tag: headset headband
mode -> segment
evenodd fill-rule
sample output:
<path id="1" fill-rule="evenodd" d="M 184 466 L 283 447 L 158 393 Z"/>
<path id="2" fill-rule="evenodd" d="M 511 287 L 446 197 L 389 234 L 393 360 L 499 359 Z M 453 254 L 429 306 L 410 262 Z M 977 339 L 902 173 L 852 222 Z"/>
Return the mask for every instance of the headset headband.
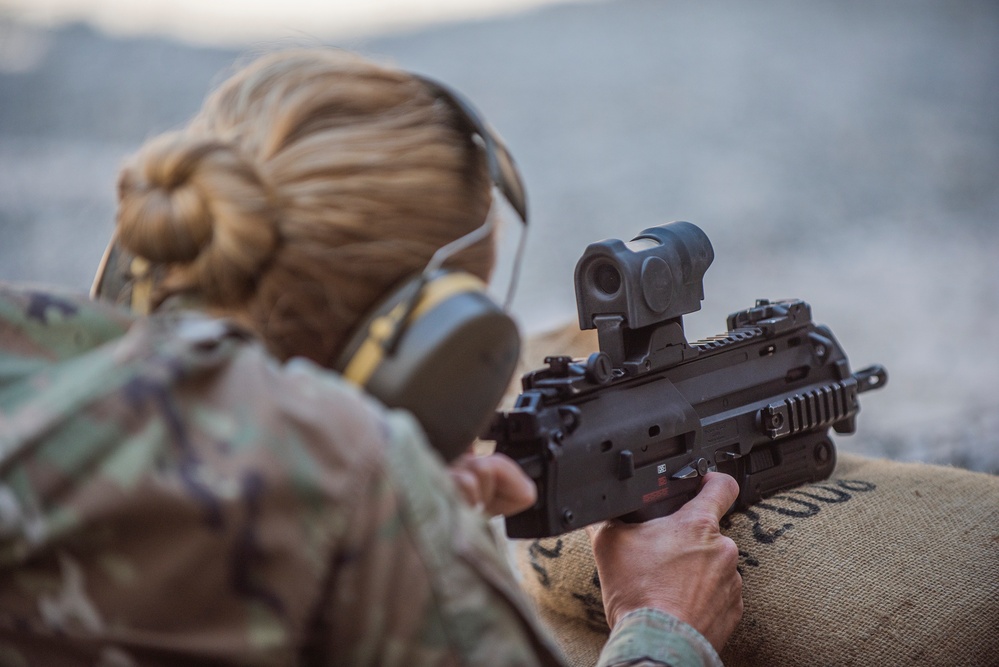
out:
<path id="1" fill-rule="evenodd" d="M 486 157 L 487 167 L 493 184 L 501 193 L 526 227 L 528 221 L 526 191 L 521 176 L 514 160 L 501 137 L 484 119 L 473 104 L 458 91 L 430 78 L 413 74 L 414 78 L 422 82 L 433 95 L 449 104 L 458 114 L 460 120 L 471 136 L 479 138 Z M 424 283 L 440 269 L 446 259 L 487 237 L 492 230 L 494 222 L 493 216 L 488 215 L 480 227 L 438 249 L 431 258 L 419 279 Z M 526 242 L 526 234 L 521 233 L 512 268 L 510 282 L 503 305 L 504 310 L 509 310 L 516 289 Z M 389 340 L 389 351 L 394 348 L 402 331 L 401 327 Z M 409 312 L 415 307 L 416 291 L 413 302 L 409 305 Z"/>
<path id="2" fill-rule="evenodd" d="M 489 172 L 493 183 L 504 196 L 518 215 L 524 224 L 528 222 L 526 192 L 520 175 L 512 156 L 499 136 L 485 121 L 468 99 L 457 91 L 435 80 L 419 75 L 412 76 L 421 81 L 436 97 L 445 101 L 458 111 L 461 118 L 473 135 L 480 137 L 484 148 Z"/>

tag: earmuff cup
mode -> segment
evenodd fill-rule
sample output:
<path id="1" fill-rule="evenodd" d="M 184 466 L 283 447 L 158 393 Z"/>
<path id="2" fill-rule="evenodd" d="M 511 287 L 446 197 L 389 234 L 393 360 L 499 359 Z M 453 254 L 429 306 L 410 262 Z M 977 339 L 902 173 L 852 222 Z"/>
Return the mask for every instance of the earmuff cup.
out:
<path id="1" fill-rule="evenodd" d="M 438 272 L 430 280 L 413 279 L 391 294 L 360 326 L 334 367 L 349 380 L 360 386 L 387 406 L 406 409 L 419 421 L 433 446 L 448 462 L 462 454 L 486 428 L 514 373 L 519 358 L 520 340 L 516 324 L 484 291 L 484 284 L 469 274 L 454 272 Z"/>

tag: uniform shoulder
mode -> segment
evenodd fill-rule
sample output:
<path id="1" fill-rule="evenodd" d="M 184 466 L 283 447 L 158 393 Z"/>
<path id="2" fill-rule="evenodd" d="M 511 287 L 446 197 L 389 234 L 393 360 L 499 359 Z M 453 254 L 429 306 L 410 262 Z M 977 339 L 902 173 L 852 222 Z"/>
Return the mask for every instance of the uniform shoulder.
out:
<path id="1" fill-rule="evenodd" d="M 0 340 L 0 351 L 21 356 L 40 357 L 56 360 L 78 354 L 124 334 L 134 322 L 134 317 L 124 310 L 93 301 L 84 294 L 63 289 L 30 285 L 0 284 L 0 327 L 4 333 Z"/>

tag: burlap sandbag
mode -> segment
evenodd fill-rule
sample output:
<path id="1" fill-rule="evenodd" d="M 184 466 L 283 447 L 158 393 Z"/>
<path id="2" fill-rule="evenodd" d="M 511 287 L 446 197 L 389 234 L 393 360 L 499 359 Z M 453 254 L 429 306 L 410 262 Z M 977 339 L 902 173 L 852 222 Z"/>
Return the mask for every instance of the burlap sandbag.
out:
<path id="1" fill-rule="evenodd" d="M 843 454 L 831 479 L 780 494 L 743 513 L 733 515 L 724 531 L 739 544 L 744 585 L 745 616 L 722 654 L 725 665 L 999 665 L 999 478 L 945 467 L 891 462 Z M 588 537 L 581 530 L 558 538 L 515 542 L 517 566 L 541 616 L 574 665 L 594 665 L 608 633 Z"/>
<path id="2" fill-rule="evenodd" d="M 739 544 L 744 585 L 745 616 L 722 654 L 725 665 L 795 666 L 800 665 L 999 665 L 999 478 L 947 467 L 900 463 L 842 454 L 830 480 L 784 492 L 726 520 L 724 531 Z M 573 665 L 594 665 L 608 633 L 592 553 L 587 536 L 581 530 L 559 538 L 513 542 L 516 565 L 542 619 L 547 624 Z M 562 349 L 577 354 L 590 343 L 569 331 L 529 340 L 528 355 Z"/>

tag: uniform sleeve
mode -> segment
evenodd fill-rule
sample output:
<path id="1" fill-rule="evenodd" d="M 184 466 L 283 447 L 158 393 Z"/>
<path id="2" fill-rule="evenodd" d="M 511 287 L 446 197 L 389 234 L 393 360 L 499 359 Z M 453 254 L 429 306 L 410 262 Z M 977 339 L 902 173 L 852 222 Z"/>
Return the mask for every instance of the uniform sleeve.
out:
<path id="1" fill-rule="evenodd" d="M 318 629 L 327 665 L 411 665 L 434 664 L 479 665 L 561 665 L 556 649 L 537 624 L 483 518 L 458 499 L 442 461 L 429 449 L 416 422 L 406 413 L 392 412 L 384 418 L 385 450 L 384 467 L 371 471 L 352 516 L 345 543 L 338 551 L 326 595 L 324 620 Z"/>
<path id="2" fill-rule="evenodd" d="M 691 626 L 668 614 L 654 609 L 641 609 L 625 615 L 616 625 L 600 656 L 598 667 L 669 665 L 671 667 L 723 667 L 720 658 L 709 642 Z"/>

